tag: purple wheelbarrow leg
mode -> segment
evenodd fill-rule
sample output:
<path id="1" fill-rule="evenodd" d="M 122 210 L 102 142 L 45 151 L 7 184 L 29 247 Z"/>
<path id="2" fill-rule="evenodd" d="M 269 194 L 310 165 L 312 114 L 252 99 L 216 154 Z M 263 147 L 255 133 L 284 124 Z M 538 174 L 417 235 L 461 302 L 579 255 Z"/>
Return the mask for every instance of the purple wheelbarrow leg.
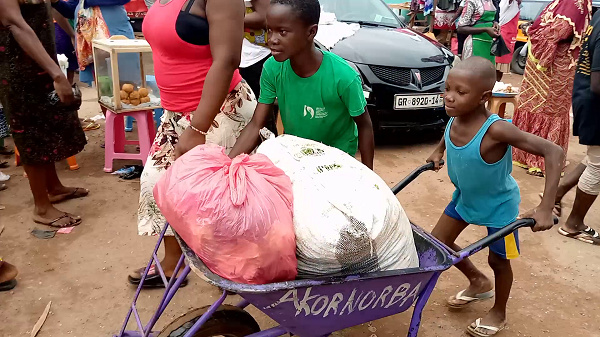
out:
<path id="1" fill-rule="evenodd" d="M 210 307 L 206 313 L 204 313 L 198 321 L 196 321 L 190 330 L 186 333 L 184 337 L 190 337 L 194 335 L 212 316 L 216 311 L 223 303 L 228 296 L 227 291 L 223 291 L 223 293 L 219 299 L 214 303 Z"/>
<path id="2" fill-rule="evenodd" d="M 130 318 L 133 312 L 137 310 L 135 306 L 136 303 L 143 286 L 144 281 L 148 273 L 150 268 L 155 260 L 154 258 L 159 248 L 168 227 L 167 224 L 160 235 L 156 245 L 154 249 L 152 257 L 149 262 L 143 273 L 142 280 L 139 284 L 133 299 L 132 304 L 129 310 L 122 327 L 117 337 L 124 337 L 133 336 L 130 331 L 124 334 Z M 141 331 L 142 322 L 136 317 L 136 320 L 138 325 Z M 143 336 L 143 333 L 138 336 Z M 160 261 L 156 261 L 158 263 Z"/>
<path id="3" fill-rule="evenodd" d="M 416 302 L 411 321 L 407 337 L 417 337 L 420 325 L 423 310 L 431 294 L 434 289 L 438 279 L 441 273 L 439 272 L 433 275 L 427 284 L 421 295 Z"/>

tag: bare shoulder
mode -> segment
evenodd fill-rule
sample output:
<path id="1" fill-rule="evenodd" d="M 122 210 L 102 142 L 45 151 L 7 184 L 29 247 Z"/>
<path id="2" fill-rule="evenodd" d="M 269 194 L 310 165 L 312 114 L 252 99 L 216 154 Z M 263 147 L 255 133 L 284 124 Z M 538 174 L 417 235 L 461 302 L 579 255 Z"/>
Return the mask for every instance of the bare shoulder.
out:
<path id="1" fill-rule="evenodd" d="M 499 141 L 506 142 L 510 139 L 516 137 L 520 136 L 524 132 L 511 123 L 504 120 L 500 120 L 495 122 L 490 126 L 488 130 L 488 134 L 495 139 Z"/>

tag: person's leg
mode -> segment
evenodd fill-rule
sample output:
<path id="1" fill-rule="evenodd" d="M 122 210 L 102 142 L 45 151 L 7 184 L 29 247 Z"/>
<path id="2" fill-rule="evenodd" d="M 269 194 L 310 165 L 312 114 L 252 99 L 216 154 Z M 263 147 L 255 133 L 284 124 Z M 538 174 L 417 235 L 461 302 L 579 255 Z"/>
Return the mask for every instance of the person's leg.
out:
<path id="1" fill-rule="evenodd" d="M 26 172 L 34 199 L 34 221 L 39 223 L 51 225 L 57 227 L 62 227 L 79 224 L 81 220 L 79 217 L 68 214 L 53 207 L 48 196 L 47 181 L 48 171 L 54 169 L 54 164 L 47 164 L 43 165 L 24 165 L 25 172 Z"/>
<path id="2" fill-rule="evenodd" d="M 496 70 L 496 79 L 498 82 L 502 80 L 503 76 L 503 72 L 499 70 Z"/>
<path id="3" fill-rule="evenodd" d="M 576 196 L 572 211 L 567 220 L 564 227 L 560 230 L 567 232 L 567 237 L 570 234 L 576 234 L 574 237 L 586 242 L 596 244 L 600 244 L 600 238 L 598 233 L 584 224 L 584 221 L 588 211 L 600 193 L 600 146 L 588 146 L 587 165 L 579 180 Z"/>
<path id="4" fill-rule="evenodd" d="M 87 189 L 78 187 L 65 187 L 60 180 L 57 174 L 56 170 L 55 165 L 49 165 L 46 171 L 46 180 L 47 192 L 51 203 L 57 203 L 65 200 L 84 197 L 90 193 Z"/>
<path id="5" fill-rule="evenodd" d="M 579 180 L 586 168 L 586 165 L 582 162 L 577 165 L 575 169 L 572 170 L 564 176 L 561 180 L 559 184 L 555 201 L 558 205 L 561 202 L 563 197 L 573 188 L 577 185 Z"/>
<path id="6" fill-rule="evenodd" d="M 466 297 L 475 297 L 480 294 L 488 292 L 493 288 L 491 281 L 467 258 L 455 265 L 466 277 L 469 281 L 469 285 L 462 295 Z M 462 249 L 454 243 L 459 234 L 469 225 L 466 222 L 450 216 L 445 212 L 440 218 L 436 226 L 432 231 L 432 235 L 455 251 Z M 449 304 L 457 306 L 468 303 L 468 301 L 461 300 L 453 297 L 448 300 Z M 451 204 L 449 208 L 454 206 Z"/>
<path id="7" fill-rule="evenodd" d="M 8 291 L 13 289 L 16 285 L 16 276 L 18 275 L 18 271 L 16 267 L 8 262 L 4 261 L 0 257 L 0 291 Z"/>
<path id="8" fill-rule="evenodd" d="M 166 276 L 170 277 L 173 275 L 174 271 L 182 253 L 182 250 L 174 236 L 164 236 L 164 248 L 165 254 L 163 260 L 161 261 L 161 265 Z"/>

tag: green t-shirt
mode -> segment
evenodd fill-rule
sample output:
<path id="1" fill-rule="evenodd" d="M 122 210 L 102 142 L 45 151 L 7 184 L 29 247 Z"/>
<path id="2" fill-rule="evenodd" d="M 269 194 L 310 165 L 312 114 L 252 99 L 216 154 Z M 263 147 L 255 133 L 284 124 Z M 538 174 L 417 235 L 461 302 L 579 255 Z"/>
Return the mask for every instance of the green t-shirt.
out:
<path id="1" fill-rule="evenodd" d="M 323 52 L 323 58 L 321 66 L 315 74 L 307 78 L 301 78 L 293 70 L 289 60 L 279 63 L 272 57 L 265 62 L 261 77 L 261 90 L 259 102 L 265 104 L 272 104 L 277 98 L 285 133 L 319 142 L 339 149 L 353 156 L 356 154 L 358 146 L 358 130 L 353 118 L 362 115 L 365 110 L 366 102 L 362 88 L 362 84 L 360 76 L 344 59 L 330 52 Z"/>

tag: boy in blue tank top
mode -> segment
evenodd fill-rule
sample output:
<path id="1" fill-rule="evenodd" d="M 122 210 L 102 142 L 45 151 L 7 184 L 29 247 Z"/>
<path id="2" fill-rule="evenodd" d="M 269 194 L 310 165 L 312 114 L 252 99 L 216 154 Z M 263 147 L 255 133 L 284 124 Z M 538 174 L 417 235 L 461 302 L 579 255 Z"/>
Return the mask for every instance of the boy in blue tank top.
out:
<path id="1" fill-rule="evenodd" d="M 435 237 L 456 251 L 461 250 L 454 242 L 460 233 L 470 224 L 486 226 L 489 236 L 516 220 L 519 213 L 520 194 L 518 185 L 511 175 L 512 169 L 511 145 L 539 156 L 544 156 L 547 170 L 544 197 L 539 206 L 523 217 L 534 218 L 537 223 L 533 231 L 547 230 L 553 226 L 552 212 L 564 156 L 562 149 L 554 143 L 523 131 L 487 110 L 485 106 L 491 96 L 496 77 L 493 65 L 486 59 L 479 57 L 470 57 L 451 70 L 447 79 L 444 98 L 447 114 L 451 117 L 442 140 L 427 161 L 435 163 L 436 169 L 440 169 L 440 161 L 447 150 L 448 175 L 456 189 L 450 202 L 432 232 Z M 466 329 L 469 334 L 477 337 L 494 335 L 506 327 L 506 307 L 513 280 L 510 260 L 519 256 L 518 232 L 515 232 L 491 245 L 488 262 L 494 273 L 496 296 L 495 304 L 485 317 L 478 319 Z M 461 309 L 474 302 L 494 297 L 492 282 L 467 259 L 455 265 L 470 281 L 469 287 L 448 299 L 450 308 Z"/>

